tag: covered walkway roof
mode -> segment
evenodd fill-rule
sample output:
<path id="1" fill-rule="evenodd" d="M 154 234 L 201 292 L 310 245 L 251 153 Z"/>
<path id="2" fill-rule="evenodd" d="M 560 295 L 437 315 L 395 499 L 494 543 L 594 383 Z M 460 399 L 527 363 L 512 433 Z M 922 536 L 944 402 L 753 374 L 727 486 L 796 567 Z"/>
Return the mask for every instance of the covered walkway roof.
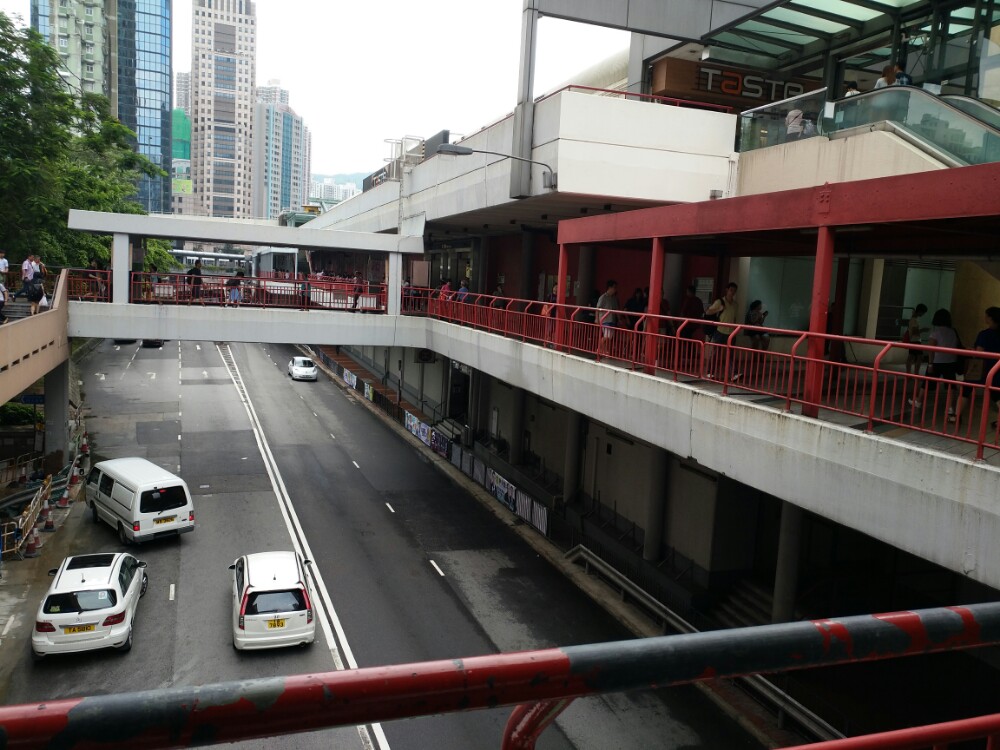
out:
<path id="1" fill-rule="evenodd" d="M 125 234 L 145 237 L 279 247 L 311 248 L 422 254 L 424 250 L 422 236 L 403 236 L 392 234 L 337 230 L 283 227 L 273 222 L 202 217 L 190 217 L 171 215 L 138 215 L 74 210 L 70 211 L 68 225 L 70 229 L 103 234 Z"/>
<path id="2" fill-rule="evenodd" d="M 669 252 L 730 256 L 814 255 L 817 228 L 824 225 L 838 229 L 837 253 L 860 256 L 959 259 L 965 257 L 981 259 L 1000 257 L 1000 163 L 940 170 L 688 204 L 661 207 L 561 221 L 557 241 L 565 246 L 606 243 L 644 246 L 653 237 L 669 238 Z"/>

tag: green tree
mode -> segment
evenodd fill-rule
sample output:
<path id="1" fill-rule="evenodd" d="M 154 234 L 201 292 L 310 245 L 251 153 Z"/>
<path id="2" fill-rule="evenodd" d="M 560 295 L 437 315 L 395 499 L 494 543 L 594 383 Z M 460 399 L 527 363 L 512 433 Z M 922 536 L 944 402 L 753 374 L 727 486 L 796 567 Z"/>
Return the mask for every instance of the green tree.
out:
<path id="1" fill-rule="evenodd" d="M 110 238 L 68 230 L 67 219 L 70 208 L 127 213 L 145 213 L 133 199 L 139 175 L 162 175 L 163 171 L 133 149 L 134 134 L 111 116 L 107 99 L 96 94 L 68 92 L 59 73 L 60 56 L 33 30 L 16 28 L 7 15 L 0 13 L 0 246 L 6 250 L 13 265 L 29 253 L 40 253 L 49 265 L 85 266 L 92 257 L 106 262 L 110 256 Z"/>

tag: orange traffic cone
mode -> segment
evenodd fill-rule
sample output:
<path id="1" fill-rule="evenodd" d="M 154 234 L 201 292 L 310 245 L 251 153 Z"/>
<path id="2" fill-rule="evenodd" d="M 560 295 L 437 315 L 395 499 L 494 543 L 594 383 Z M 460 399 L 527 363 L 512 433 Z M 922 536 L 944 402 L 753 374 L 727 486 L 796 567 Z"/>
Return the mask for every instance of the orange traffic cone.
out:
<path id="1" fill-rule="evenodd" d="M 84 455 L 88 455 L 90 450 L 89 447 L 89 436 L 86 431 L 83 435 L 81 444 L 79 450 L 80 453 Z"/>
<path id="2" fill-rule="evenodd" d="M 24 554 L 24 557 L 36 557 L 40 554 L 39 549 L 39 539 L 37 529 L 33 527 L 28 533 Z"/>
<path id="3" fill-rule="evenodd" d="M 53 532 L 56 530 L 54 522 L 54 516 L 46 506 L 43 511 L 44 521 L 44 525 L 42 531 L 47 532 Z"/>
<path id="4" fill-rule="evenodd" d="M 67 485 L 64 490 L 57 503 L 58 508 L 64 509 L 69 507 L 69 490 Z"/>

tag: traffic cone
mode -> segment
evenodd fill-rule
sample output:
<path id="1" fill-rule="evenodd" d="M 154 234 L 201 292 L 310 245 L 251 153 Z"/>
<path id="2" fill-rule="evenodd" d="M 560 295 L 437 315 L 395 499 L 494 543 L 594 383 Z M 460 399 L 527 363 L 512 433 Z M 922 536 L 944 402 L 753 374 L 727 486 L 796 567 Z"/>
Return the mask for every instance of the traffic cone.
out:
<path id="1" fill-rule="evenodd" d="M 86 431 L 83 435 L 82 440 L 79 451 L 82 455 L 88 455 L 90 451 L 89 444 L 89 436 Z"/>
<path id="2" fill-rule="evenodd" d="M 71 468 L 71 473 L 69 483 L 69 485 L 76 485 L 79 481 L 79 475 L 78 470 L 75 466 Z"/>
<path id="3" fill-rule="evenodd" d="M 39 539 L 37 529 L 33 527 L 28 534 L 24 554 L 24 558 L 36 557 L 40 554 L 39 549 Z"/>
<path id="4" fill-rule="evenodd" d="M 42 514 L 44 518 L 44 525 L 42 530 L 45 532 L 53 532 L 56 530 L 54 522 L 54 515 L 49 511 L 48 507 L 45 507 Z"/>
<path id="5" fill-rule="evenodd" d="M 69 508 L 69 490 L 67 485 L 64 490 L 57 503 L 57 507 L 61 509 Z"/>

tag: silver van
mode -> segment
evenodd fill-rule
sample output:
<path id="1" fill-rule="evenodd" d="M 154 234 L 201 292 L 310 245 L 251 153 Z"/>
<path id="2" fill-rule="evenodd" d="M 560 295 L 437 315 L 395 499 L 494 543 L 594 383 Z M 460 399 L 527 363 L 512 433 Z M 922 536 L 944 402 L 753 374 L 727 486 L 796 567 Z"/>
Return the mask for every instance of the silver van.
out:
<path id="1" fill-rule="evenodd" d="M 86 499 L 95 523 L 103 520 L 116 529 L 122 544 L 139 543 L 162 537 L 177 535 L 193 531 L 195 522 L 193 503 L 187 486 L 183 479 L 143 458 L 131 457 L 98 462 L 90 471 L 86 485 Z"/>

